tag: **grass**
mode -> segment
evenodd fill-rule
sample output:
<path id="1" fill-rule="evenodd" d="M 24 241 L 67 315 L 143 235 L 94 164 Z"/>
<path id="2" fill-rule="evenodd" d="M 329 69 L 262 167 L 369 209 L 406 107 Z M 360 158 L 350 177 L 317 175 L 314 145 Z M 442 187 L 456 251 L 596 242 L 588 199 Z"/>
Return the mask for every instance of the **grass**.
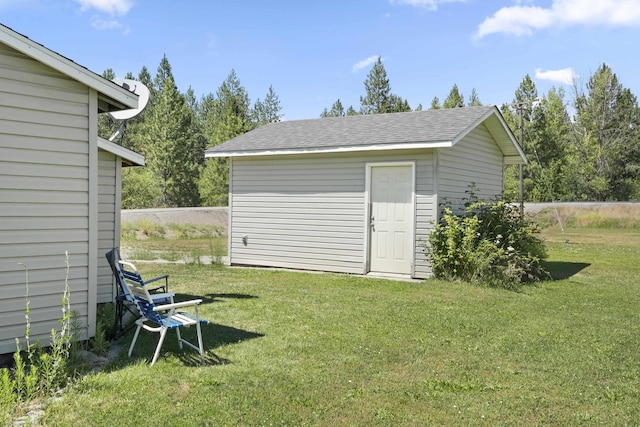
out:
<path id="1" fill-rule="evenodd" d="M 560 222 L 563 227 L 574 228 L 600 228 L 605 229 L 628 228 L 633 228 L 640 229 L 640 204 L 629 204 L 625 205 L 618 204 L 616 205 L 606 205 L 589 208 L 567 205 L 559 205 L 557 209 L 549 208 L 535 214 L 535 220 L 545 227 L 556 226 Z"/>
<path id="2" fill-rule="evenodd" d="M 200 257 L 207 256 L 216 264 L 221 264 L 222 257 L 227 255 L 227 239 L 216 226 L 197 226 L 186 224 L 169 224 L 163 226 L 150 221 L 138 221 L 140 222 L 123 223 L 121 240 L 122 250 L 127 258 L 137 260 L 154 260 L 161 259 L 169 261 L 184 261 L 188 263 L 199 263 Z"/>
<path id="3" fill-rule="evenodd" d="M 158 336 L 142 335 L 130 360 L 123 353 L 106 372 L 87 376 L 46 409 L 43 425 L 111 425 L 115 422 L 131 425 L 175 424 L 188 426 L 249 425 L 633 425 L 640 419 L 640 364 L 636 349 L 640 348 L 640 283 L 640 236 L 635 229 L 591 229 L 562 231 L 546 229 L 550 255 L 548 266 L 556 279 L 519 293 L 432 280 L 420 283 L 400 282 L 342 275 L 228 268 L 200 265 L 140 265 L 145 275 L 171 274 L 170 286 L 181 298 L 204 297 L 201 314 L 212 322 L 203 328 L 207 366 L 199 367 L 197 354 L 189 348 L 180 353 L 173 335 L 168 336 L 156 366 L 147 366 Z M 123 341 L 125 348 L 131 338 L 131 332 Z"/>

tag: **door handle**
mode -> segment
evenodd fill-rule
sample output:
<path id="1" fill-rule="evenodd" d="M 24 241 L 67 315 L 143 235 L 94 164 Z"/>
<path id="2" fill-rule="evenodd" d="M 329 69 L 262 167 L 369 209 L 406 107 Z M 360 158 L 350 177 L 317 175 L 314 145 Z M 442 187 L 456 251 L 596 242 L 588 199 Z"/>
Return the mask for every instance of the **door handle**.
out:
<path id="1" fill-rule="evenodd" d="M 370 226 L 373 232 L 374 230 L 375 232 L 375 227 L 374 220 L 375 220 L 374 216 L 371 216 L 370 221 Z"/>

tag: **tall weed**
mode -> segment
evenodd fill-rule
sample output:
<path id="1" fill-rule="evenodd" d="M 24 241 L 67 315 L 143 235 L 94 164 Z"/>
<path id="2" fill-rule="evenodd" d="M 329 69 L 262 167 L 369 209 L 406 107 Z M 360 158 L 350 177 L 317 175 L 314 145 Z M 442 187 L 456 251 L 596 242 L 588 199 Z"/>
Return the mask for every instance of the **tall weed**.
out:
<path id="1" fill-rule="evenodd" d="M 74 332 L 78 328 L 73 324 L 78 320 L 71 311 L 69 278 L 69 256 L 66 252 L 65 287 L 62 300 L 62 317 L 60 321 L 60 332 L 52 328 L 50 346 L 47 350 L 38 343 L 31 343 L 30 336 L 29 281 L 27 265 L 19 264 L 25 269 L 26 299 L 25 310 L 26 325 L 25 334 L 25 346 L 21 345 L 20 340 L 16 338 L 16 350 L 13 357 L 14 365 L 12 369 L 4 368 L 0 369 L 0 419 L 6 422 L 17 412 L 19 404 L 41 397 L 47 396 L 65 386 L 71 378 L 71 372 L 69 368 L 69 362 L 74 343 Z"/>

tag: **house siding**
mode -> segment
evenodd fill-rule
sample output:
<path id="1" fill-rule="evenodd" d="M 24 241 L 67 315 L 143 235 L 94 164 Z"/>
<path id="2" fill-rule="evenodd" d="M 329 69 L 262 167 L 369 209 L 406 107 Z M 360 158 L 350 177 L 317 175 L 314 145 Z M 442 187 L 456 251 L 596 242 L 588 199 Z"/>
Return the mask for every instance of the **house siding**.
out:
<path id="1" fill-rule="evenodd" d="M 230 194 L 231 217 L 230 222 L 230 252 L 232 264 L 264 266 L 329 271 L 358 274 L 366 273 L 367 249 L 365 245 L 367 229 L 365 190 L 367 163 L 402 161 L 417 161 L 416 195 L 416 219 L 420 224 L 416 231 L 416 277 L 425 277 L 429 272 L 418 239 L 424 237 L 429 229 L 433 211 L 433 163 L 431 150 L 361 154 L 349 153 L 332 155 L 259 157 L 233 158 Z M 242 243 L 245 235 L 248 244 Z"/>
<path id="2" fill-rule="evenodd" d="M 455 210 L 459 211 L 462 207 L 464 200 L 469 198 L 468 191 L 473 190 L 479 199 L 486 200 L 502 194 L 503 186 L 503 155 L 484 125 L 477 127 L 451 148 L 438 149 L 438 197 L 440 203 L 450 203 Z M 473 184 L 473 188 L 469 187 Z"/>
<path id="3" fill-rule="evenodd" d="M 113 275 L 105 256 L 106 253 L 119 244 L 118 234 L 119 230 L 116 213 L 119 212 L 118 206 L 117 177 L 119 158 L 112 154 L 99 149 L 99 165 L 98 169 L 99 173 L 98 206 L 98 257 L 97 302 L 102 303 L 111 302 L 114 298 Z"/>
<path id="4" fill-rule="evenodd" d="M 66 280 L 70 286 L 72 309 L 78 313 L 81 324 L 86 326 L 90 315 L 89 242 L 89 92 L 87 87 L 44 65 L 0 43 L 0 285 L 3 297 L 0 301 L 0 354 L 15 351 L 15 337 L 24 337 L 25 327 L 26 268 L 28 272 L 31 340 L 48 344 L 51 329 L 60 327 L 58 321 L 62 315 L 61 302 Z M 69 271 L 67 276 L 65 264 L 65 251 L 69 254 Z"/>

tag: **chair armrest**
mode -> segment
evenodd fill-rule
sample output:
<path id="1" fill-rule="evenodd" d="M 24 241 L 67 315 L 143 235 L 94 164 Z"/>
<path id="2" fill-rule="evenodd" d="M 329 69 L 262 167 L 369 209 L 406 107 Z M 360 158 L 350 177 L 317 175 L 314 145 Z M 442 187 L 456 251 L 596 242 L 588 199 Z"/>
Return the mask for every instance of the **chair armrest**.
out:
<path id="1" fill-rule="evenodd" d="M 168 292 L 168 280 L 169 274 L 161 276 L 145 281 L 144 284 L 145 288 L 148 284 L 161 280 L 165 279 L 165 284 L 157 287 L 155 288 L 149 289 L 150 292 L 154 291 L 158 291 L 157 290 L 162 288 L 163 292 Z"/>
<path id="2" fill-rule="evenodd" d="M 164 275 L 162 276 L 161 276 L 145 281 L 145 285 L 159 280 L 166 279 L 164 280 L 168 279 L 169 275 Z"/>
<path id="3" fill-rule="evenodd" d="M 174 297 L 175 296 L 175 292 L 161 292 L 163 293 L 158 293 L 150 294 L 151 298 L 155 301 L 158 300 L 169 299 Z"/>
<path id="4" fill-rule="evenodd" d="M 202 303 L 202 299 L 195 299 L 197 300 L 192 300 L 175 303 L 162 305 L 154 307 L 153 310 L 156 311 L 161 311 L 184 307 L 192 306 L 196 306 Z"/>

